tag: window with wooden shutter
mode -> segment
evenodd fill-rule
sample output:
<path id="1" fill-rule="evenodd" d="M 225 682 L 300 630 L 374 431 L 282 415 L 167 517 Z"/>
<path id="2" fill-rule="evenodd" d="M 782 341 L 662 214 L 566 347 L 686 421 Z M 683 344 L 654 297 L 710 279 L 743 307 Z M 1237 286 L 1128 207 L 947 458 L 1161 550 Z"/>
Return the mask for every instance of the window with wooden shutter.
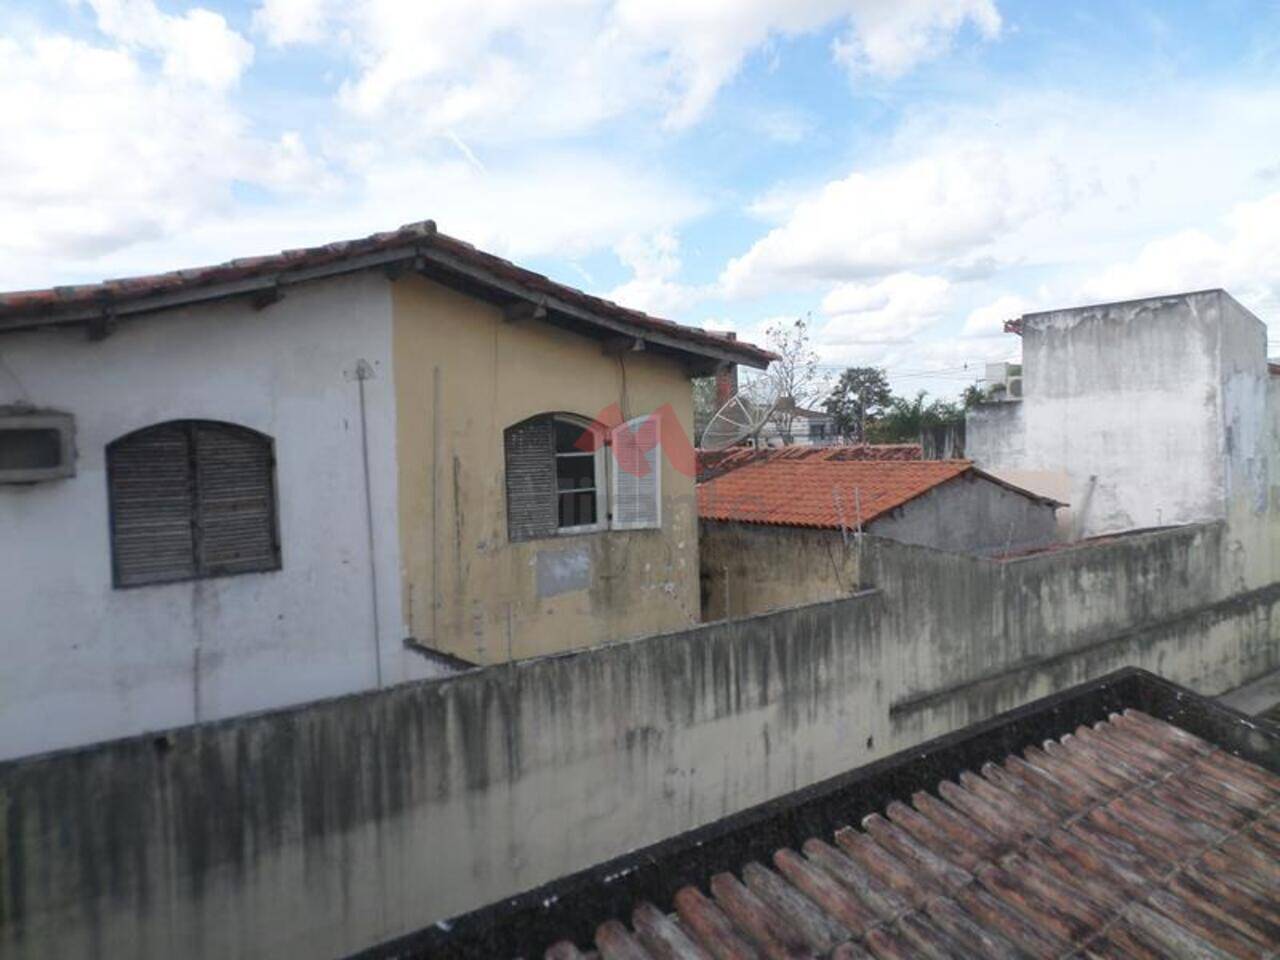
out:
<path id="1" fill-rule="evenodd" d="M 607 508 L 604 431 L 590 420 L 566 414 L 543 414 L 506 429 L 504 436 L 509 540 L 518 541 L 606 529 Z"/>
<path id="2" fill-rule="evenodd" d="M 614 529 L 648 529 L 661 527 L 661 486 L 662 456 L 660 418 L 653 416 L 633 419 L 616 427 L 611 433 L 612 525 Z"/>
<path id="3" fill-rule="evenodd" d="M 510 541 L 522 541 L 555 535 L 558 527 L 554 424 L 552 416 L 539 416 L 510 427 L 504 432 L 508 531 Z"/>
<path id="4" fill-rule="evenodd" d="M 236 425 L 206 421 L 177 421 L 146 428 L 119 439 L 107 447 L 107 469 L 111 515 L 112 560 L 115 586 L 124 587 L 279 569 L 281 564 L 276 511 L 273 444 L 269 437 Z"/>

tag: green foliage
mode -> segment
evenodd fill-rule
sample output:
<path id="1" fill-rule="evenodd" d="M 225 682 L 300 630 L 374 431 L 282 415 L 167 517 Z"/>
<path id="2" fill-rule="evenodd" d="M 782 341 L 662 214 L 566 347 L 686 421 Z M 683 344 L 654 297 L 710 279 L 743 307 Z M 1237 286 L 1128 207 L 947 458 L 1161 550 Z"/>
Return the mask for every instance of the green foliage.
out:
<path id="1" fill-rule="evenodd" d="M 912 443 L 919 442 L 923 429 L 960 423 L 964 417 L 963 407 L 952 401 L 935 400 L 927 402 L 927 392 L 921 390 L 914 398 L 894 397 L 883 415 L 868 427 L 868 440 L 875 443 Z"/>
<path id="2" fill-rule="evenodd" d="M 831 414 L 840 435 L 853 442 L 892 443 L 915 443 L 920 441 L 922 431 L 928 428 L 963 423 L 965 410 L 986 399 L 976 386 L 967 387 L 959 401 L 929 400 L 927 392 L 921 391 L 911 398 L 892 395 L 884 369 L 872 367 L 852 367 L 844 371 L 823 406 Z"/>
<path id="3" fill-rule="evenodd" d="M 893 400 L 886 374 L 882 369 L 873 367 L 850 367 L 843 372 L 829 396 L 824 402 L 824 408 L 832 416 L 836 431 L 842 436 L 856 442 L 865 442 L 869 425 L 886 412 Z"/>

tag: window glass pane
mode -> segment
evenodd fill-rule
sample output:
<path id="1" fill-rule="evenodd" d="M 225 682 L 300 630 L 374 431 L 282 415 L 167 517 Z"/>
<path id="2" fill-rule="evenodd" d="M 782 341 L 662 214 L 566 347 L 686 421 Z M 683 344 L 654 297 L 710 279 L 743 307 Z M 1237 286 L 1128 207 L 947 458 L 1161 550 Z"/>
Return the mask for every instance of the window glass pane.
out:
<path id="1" fill-rule="evenodd" d="M 556 462 L 557 486 L 559 490 L 582 488 L 592 488 L 596 487 L 595 478 L 596 460 L 593 454 L 581 455 L 557 455 Z"/>
<path id="2" fill-rule="evenodd" d="M 593 432 L 576 423 L 558 418 L 555 422 L 555 448 L 557 453 L 590 452 L 595 449 L 595 438 Z"/>
<path id="3" fill-rule="evenodd" d="M 594 524 L 596 520 L 596 494 L 593 490 L 579 492 L 563 493 L 559 494 L 559 526 L 563 528 Z"/>
<path id="4" fill-rule="evenodd" d="M 62 460 L 61 438 L 58 430 L 46 428 L 0 430 L 0 470 L 27 470 L 56 468 Z"/>

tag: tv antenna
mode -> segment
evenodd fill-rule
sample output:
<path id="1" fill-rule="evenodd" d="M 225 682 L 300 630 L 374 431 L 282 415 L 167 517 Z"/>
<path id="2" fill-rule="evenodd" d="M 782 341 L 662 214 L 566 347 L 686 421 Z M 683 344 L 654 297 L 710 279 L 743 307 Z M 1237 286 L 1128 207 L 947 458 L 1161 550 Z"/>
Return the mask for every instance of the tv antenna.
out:
<path id="1" fill-rule="evenodd" d="M 736 393 L 716 411 L 703 430 L 699 445 L 703 450 L 718 451 L 750 440 L 753 445 L 757 443 L 761 432 L 772 416 L 778 404 L 777 390 L 770 384 L 762 384 L 752 391 L 758 395 L 754 398 L 745 396 L 742 391 Z"/>

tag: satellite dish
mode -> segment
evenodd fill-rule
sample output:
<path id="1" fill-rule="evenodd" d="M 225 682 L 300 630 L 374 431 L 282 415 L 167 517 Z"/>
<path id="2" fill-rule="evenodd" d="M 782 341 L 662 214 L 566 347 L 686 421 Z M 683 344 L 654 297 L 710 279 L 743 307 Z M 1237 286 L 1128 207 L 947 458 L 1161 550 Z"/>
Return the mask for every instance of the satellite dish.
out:
<path id="1" fill-rule="evenodd" d="M 739 392 L 732 397 L 711 417 L 700 438 L 700 449 L 712 451 L 722 450 L 749 440 L 754 444 L 777 407 L 778 402 L 776 393 L 770 385 L 756 398 L 752 399 Z"/>

